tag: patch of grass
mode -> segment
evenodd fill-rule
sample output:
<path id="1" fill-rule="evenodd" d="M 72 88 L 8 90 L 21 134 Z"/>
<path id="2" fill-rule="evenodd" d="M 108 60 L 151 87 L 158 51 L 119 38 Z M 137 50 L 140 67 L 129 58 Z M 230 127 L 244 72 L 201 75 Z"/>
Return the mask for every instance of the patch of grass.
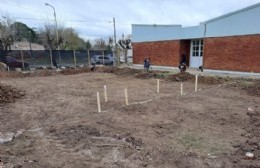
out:
<path id="1" fill-rule="evenodd" d="M 203 138 L 199 137 L 197 137 L 191 134 L 192 133 L 186 133 L 188 134 L 184 134 L 181 138 L 180 136 L 179 143 L 180 143 L 184 146 L 186 150 L 195 149 L 200 149 L 202 146 L 203 142 Z"/>
<path id="2" fill-rule="evenodd" d="M 188 152 L 197 153 L 197 154 L 206 156 L 208 155 L 217 156 L 222 154 L 226 154 L 231 152 L 233 148 L 226 142 L 219 139 L 212 138 L 201 136 L 198 134 L 193 133 L 189 132 L 183 132 L 175 141 L 170 144 L 169 145 L 170 148 L 175 151 L 187 153 Z"/>

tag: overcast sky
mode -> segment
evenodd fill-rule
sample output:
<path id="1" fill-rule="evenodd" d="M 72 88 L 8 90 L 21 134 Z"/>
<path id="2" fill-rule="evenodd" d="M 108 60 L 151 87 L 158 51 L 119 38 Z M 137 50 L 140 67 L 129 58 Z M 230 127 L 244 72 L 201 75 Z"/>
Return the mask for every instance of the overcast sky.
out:
<path id="1" fill-rule="evenodd" d="M 115 17 L 116 23 L 117 37 L 121 38 L 122 34 L 126 35 L 131 34 L 131 24 L 180 24 L 184 26 L 194 26 L 202 22 L 216 17 L 260 2 L 260 0 L 127 0 L 129 1 L 123 0 L 0 0 L 0 19 L 3 20 L 3 16 L 8 16 L 13 20 L 22 22 L 31 27 L 41 28 L 46 22 L 54 23 L 53 9 L 49 6 L 45 6 L 46 2 L 55 7 L 58 24 L 61 25 L 74 28 L 79 34 L 84 39 L 102 38 L 106 39 L 110 36 L 113 36 L 113 17 Z"/>

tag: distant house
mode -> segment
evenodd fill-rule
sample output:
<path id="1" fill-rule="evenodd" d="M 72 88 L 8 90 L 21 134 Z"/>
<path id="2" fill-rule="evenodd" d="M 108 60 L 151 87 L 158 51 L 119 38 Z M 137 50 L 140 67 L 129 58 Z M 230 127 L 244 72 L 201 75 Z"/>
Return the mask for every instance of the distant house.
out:
<path id="1" fill-rule="evenodd" d="M 23 42 L 14 42 L 13 46 L 12 44 L 11 46 L 11 50 L 45 50 L 44 46 L 42 45 L 37 44 L 33 43 L 30 43 L 26 41 L 21 41 Z"/>
<path id="2" fill-rule="evenodd" d="M 260 23 L 259 19 L 260 13 L 260 3 L 254 5 L 201 23 L 197 26 L 189 27 L 183 27 L 180 25 L 140 25 L 132 24 L 133 64 L 143 64 L 144 57 L 150 57 L 153 65 L 177 67 L 180 61 L 181 55 L 186 55 L 188 66 L 192 68 L 198 68 L 200 65 L 209 70 L 217 70 L 251 72 L 255 72 L 260 73 Z"/>

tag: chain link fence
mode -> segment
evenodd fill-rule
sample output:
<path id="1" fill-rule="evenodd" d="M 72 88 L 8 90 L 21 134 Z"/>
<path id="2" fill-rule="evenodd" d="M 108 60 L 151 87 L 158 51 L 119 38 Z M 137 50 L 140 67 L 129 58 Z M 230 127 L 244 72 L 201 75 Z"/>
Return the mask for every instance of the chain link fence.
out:
<path id="1" fill-rule="evenodd" d="M 112 52 L 107 50 L 19 50 L 13 50 L 7 52 L 7 56 L 6 58 L 7 64 L 10 68 L 11 69 L 20 68 L 25 69 L 36 68 L 44 68 L 42 67 L 48 68 L 57 67 L 55 68 L 70 67 L 79 67 L 90 66 L 93 64 L 103 64 L 109 66 L 111 66 L 115 64 L 116 58 L 114 58 Z"/>

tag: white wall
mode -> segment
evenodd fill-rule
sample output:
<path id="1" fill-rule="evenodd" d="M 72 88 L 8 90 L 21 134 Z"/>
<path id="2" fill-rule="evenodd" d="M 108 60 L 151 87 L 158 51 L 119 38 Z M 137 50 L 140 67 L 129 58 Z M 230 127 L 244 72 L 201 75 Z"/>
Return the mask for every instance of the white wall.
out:
<path id="1" fill-rule="evenodd" d="M 245 8 L 239 11 L 234 12 L 215 19 L 210 20 L 206 22 L 205 21 L 206 27 L 206 37 L 217 37 L 226 36 L 241 35 L 256 34 L 260 34 L 260 4 L 259 4 L 252 7 Z"/>
<path id="2" fill-rule="evenodd" d="M 243 35 L 260 34 L 260 3 L 228 14 L 210 20 L 202 23 L 197 26 L 187 27 L 183 27 L 180 25 L 138 25 L 132 24 L 132 42 L 141 42 L 158 41 L 171 40 L 188 39 L 192 39 L 208 37 L 217 37 L 228 36 Z"/>
<path id="3" fill-rule="evenodd" d="M 181 31 L 182 27 L 179 25 L 132 25 L 132 41 L 134 42 L 153 41 L 171 40 L 176 39 L 180 39 L 181 37 Z"/>

